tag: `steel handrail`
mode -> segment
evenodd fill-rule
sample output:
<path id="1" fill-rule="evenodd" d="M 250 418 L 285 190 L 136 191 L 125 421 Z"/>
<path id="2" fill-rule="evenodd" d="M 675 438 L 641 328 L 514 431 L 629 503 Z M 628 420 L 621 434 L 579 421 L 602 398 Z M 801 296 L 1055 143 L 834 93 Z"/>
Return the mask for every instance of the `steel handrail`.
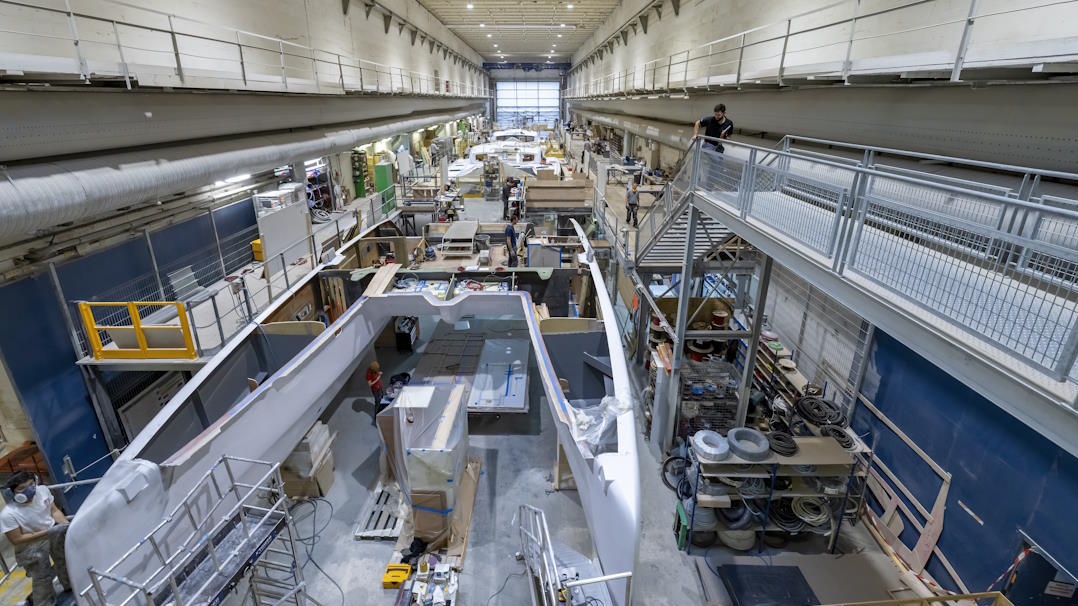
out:
<path id="1" fill-rule="evenodd" d="M 272 53 L 279 56 L 307 60 L 316 63 L 311 77 L 317 85 L 322 81 L 317 67 L 319 63 L 337 67 L 364 70 L 364 62 L 390 71 L 375 71 L 393 77 L 393 70 L 427 79 L 436 85 L 432 87 L 433 93 L 443 96 L 451 96 L 455 93 L 442 91 L 439 85 L 443 79 L 435 79 L 433 75 L 371 61 L 347 54 L 321 49 L 258 33 L 177 15 L 116 0 L 101 1 L 169 18 L 170 22 L 178 20 L 206 27 L 211 27 L 236 35 L 235 41 L 201 34 L 176 31 L 174 27 L 166 28 L 150 25 L 137 24 L 117 19 L 12 0 L 0 0 L 0 4 L 66 16 L 71 19 L 78 18 L 116 26 L 120 25 L 142 31 L 227 45 L 239 49 L 239 58 L 206 56 L 166 49 L 153 49 L 122 44 L 117 33 L 111 42 L 80 38 L 74 33 L 68 36 L 11 30 L 0 30 L 8 34 L 73 42 L 77 50 L 79 44 L 92 44 L 121 50 L 120 62 L 126 70 L 129 62 L 123 59 L 121 52 L 125 49 L 216 61 L 258 66 L 281 71 L 293 70 L 306 74 L 308 69 L 290 65 L 261 64 L 249 61 L 243 56 L 243 49 Z M 491 92 L 487 86 L 470 82 L 449 80 L 451 89 L 457 89 L 459 96 L 476 96 L 489 97 Z M 252 44 L 245 44 L 239 40 L 240 34 L 271 42 L 279 48 L 274 49 Z M 477 74 L 482 74 L 481 68 L 461 57 Z M 304 54 L 285 52 L 285 47 L 303 50 Z M 336 61 L 319 58 L 318 53 L 337 58 Z M 410 88 L 415 93 L 414 81 Z M 82 63 L 81 53 L 76 51 Z"/>
<path id="2" fill-rule="evenodd" d="M 574 82 L 562 91 L 567 98 L 607 94 L 616 90 L 615 79 L 621 80 L 623 90 L 626 75 L 632 70 L 632 81 L 635 87 L 637 70 L 643 70 L 645 86 L 650 66 L 661 64 L 669 68 L 666 86 L 643 90 L 671 90 L 669 69 L 675 65 L 686 65 L 685 74 L 687 78 L 688 63 L 724 53 L 738 51 L 743 55 L 735 61 L 740 68 L 744 61 L 744 49 L 781 41 L 788 41 L 793 37 L 842 26 L 931 3 L 937 0 L 916 0 L 897 6 L 883 8 L 865 13 L 854 11 L 851 16 L 821 24 L 793 30 L 789 26 L 794 20 L 821 13 L 842 5 L 860 6 L 859 0 L 844 0 L 766 24 L 754 27 L 662 57 L 653 59 L 619 72 L 612 72 L 581 82 Z M 785 43 L 781 55 L 750 58 L 754 62 L 795 53 L 832 46 L 845 45 L 850 48 L 858 42 L 906 34 L 918 31 L 961 24 L 965 24 L 963 36 L 976 20 L 1036 10 L 1073 3 L 1076 0 L 1054 0 L 1033 6 L 985 11 L 923 25 L 880 33 L 857 36 L 854 32 L 848 37 L 812 47 L 788 51 Z M 763 30 L 784 25 L 786 33 L 748 42 L 748 37 Z M 716 51 L 712 47 L 741 38 L 741 45 Z M 953 66 L 959 73 L 966 59 L 959 52 L 953 60 Z M 568 74 L 572 80 L 585 66 L 586 61 L 580 61 Z M 778 77 L 781 83 L 785 60 L 778 65 Z M 583 57 L 590 58 L 604 45 L 600 44 Z M 848 52 L 844 65 L 844 76 L 849 68 L 850 58 Z M 706 54 L 693 57 L 693 51 L 706 50 Z M 711 77 L 712 63 L 708 68 L 707 77 Z M 609 91 L 604 85 L 608 80 L 611 86 Z M 738 83 L 740 83 L 740 69 L 738 69 Z M 656 83 L 653 75 L 652 84 Z"/>
<path id="3" fill-rule="evenodd" d="M 1031 167 L 968 159 L 949 156 L 859 144 L 809 137 L 793 135 L 787 135 L 783 138 L 792 144 L 796 141 L 867 151 L 872 151 L 892 155 L 913 157 L 922 159 L 973 166 L 995 170 L 1004 170 L 1024 174 L 1030 174 L 1063 179 L 1078 182 L 1078 173 L 1035 168 Z"/>
<path id="4" fill-rule="evenodd" d="M 941 183 L 878 170 L 872 166 L 852 165 L 830 160 L 811 158 L 811 162 L 868 176 L 884 178 L 957 194 L 984 199 L 1010 206 L 1045 212 L 1058 216 L 1078 220 L 1078 210 L 1061 209 L 1037 203 L 1010 198 L 987 192 L 983 192 Z M 696 138 L 701 143 L 693 142 L 686 153 L 692 153 L 693 147 L 701 145 L 705 141 L 720 143 L 725 146 L 731 146 L 770 153 L 793 159 L 806 159 L 794 150 L 778 150 L 757 145 L 737 142 L 729 139 L 718 139 L 701 135 Z"/>

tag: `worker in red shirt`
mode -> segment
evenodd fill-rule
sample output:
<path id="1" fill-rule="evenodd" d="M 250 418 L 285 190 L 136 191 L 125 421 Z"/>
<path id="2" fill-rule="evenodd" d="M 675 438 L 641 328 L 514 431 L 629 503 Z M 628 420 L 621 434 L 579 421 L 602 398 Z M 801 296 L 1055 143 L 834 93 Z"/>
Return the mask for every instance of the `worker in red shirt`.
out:
<path id="1" fill-rule="evenodd" d="M 382 410 L 383 389 L 382 382 L 382 373 L 379 363 L 376 361 L 371 363 L 366 373 L 366 379 L 373 395 L 375 407 L 374 416 Z"/>

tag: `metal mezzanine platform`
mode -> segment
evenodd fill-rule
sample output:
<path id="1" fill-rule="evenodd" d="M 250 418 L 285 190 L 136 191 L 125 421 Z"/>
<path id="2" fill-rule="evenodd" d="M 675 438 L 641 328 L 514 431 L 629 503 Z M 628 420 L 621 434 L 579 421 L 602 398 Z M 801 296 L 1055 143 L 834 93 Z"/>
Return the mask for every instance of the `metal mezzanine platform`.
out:
<path id="1" fill-rule="evenodd" d="M 777 150 L 726 142 L 726 154 L 692 149 L 679 183 L 688 171 L 692 205 L 889 334 L 1071 452 L 1078 452 L 1078 414 L 1074 364 L 1078 342 L 1078 201 L 1038 193 L 1041 176 L 1076 181 L 1078 176 L 1002 166 L 990 167 L 1014 175 L 1015 188 L 955 180 L 876 164 L 879 156 L 904 152 L 863 148 L 860 161 L 789 149 Z M 961 159 L 933 158 L 963 164 Z"/>

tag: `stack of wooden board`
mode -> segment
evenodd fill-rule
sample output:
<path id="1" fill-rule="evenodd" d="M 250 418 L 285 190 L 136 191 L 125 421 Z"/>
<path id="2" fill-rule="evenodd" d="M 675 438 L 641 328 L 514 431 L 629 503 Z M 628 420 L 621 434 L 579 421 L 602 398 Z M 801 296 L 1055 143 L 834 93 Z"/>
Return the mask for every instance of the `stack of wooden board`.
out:
<path id="1" fill-rule="evenodd" d="M 537 180 L 528 184 L 525 210 L 529 213 L 546 212 L 562 210 L 585 209 L 590 209 L 593 197 L 593 184 L 590 180 L 581 179 L 563 181 Z"/>

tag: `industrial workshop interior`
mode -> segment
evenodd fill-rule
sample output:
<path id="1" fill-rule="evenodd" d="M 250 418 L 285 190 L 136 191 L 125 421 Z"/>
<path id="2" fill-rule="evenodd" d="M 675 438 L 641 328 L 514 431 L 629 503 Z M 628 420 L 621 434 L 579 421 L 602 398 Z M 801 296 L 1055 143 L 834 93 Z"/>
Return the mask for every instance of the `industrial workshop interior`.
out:
<path id="1" fill-rule="evenodd" d="M 1078 0 L 0 0 L 0 606 L 1078 606 Z"/>

